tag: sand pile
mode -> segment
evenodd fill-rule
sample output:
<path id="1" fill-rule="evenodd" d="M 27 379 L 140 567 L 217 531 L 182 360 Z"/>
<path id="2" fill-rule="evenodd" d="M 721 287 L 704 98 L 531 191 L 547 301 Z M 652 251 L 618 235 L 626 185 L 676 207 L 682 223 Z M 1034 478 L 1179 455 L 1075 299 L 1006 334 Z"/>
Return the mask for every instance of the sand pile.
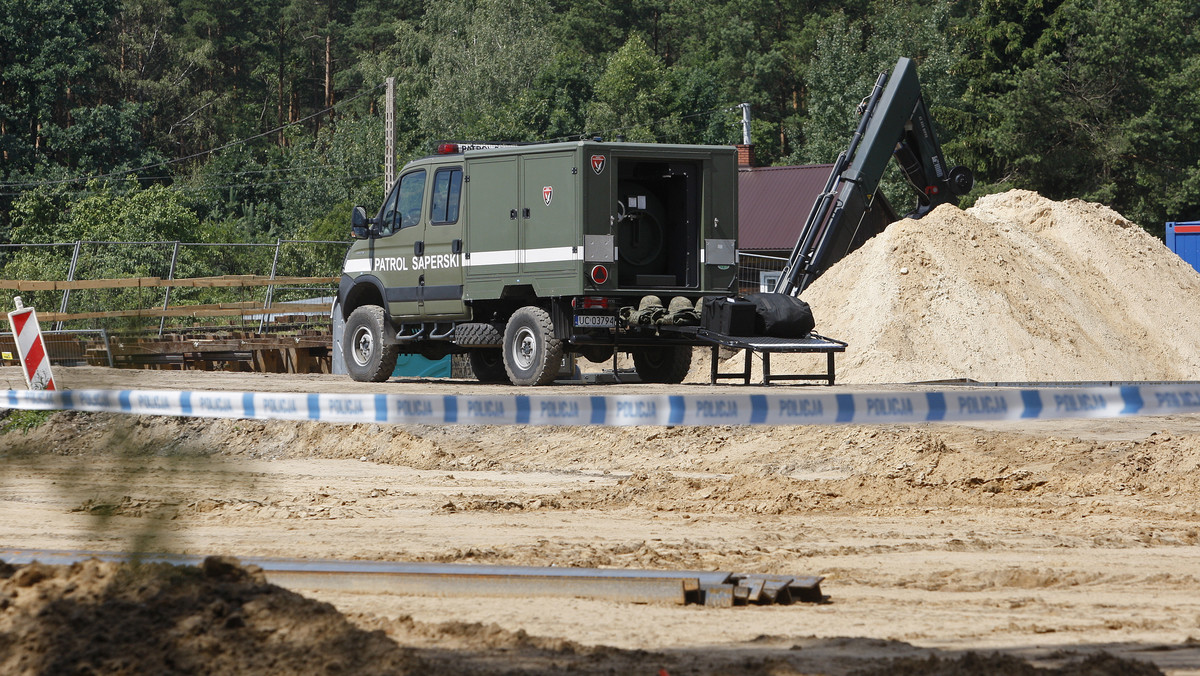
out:
<path id="1" fill-rule="evenodd" d="M 838 360 L 839 382 L 875 383 L 967 378 L 983 381 L 1068 380 L 1144 380 L 1200 378 L 1200 275 L 1151 235 L 1105 206 L 1074 200 L 1055 202 L 1030 191 L 1015 191 L 983 197 L 967 211 L 942 205 L 923 219 L 899 221 L 832 268 L 802 295 L 814 307 L 818 332 L 850 342 L 849 350 Z M 773 359 L 773 370 L 812 368 L 804 357 L 780 355 Z"/>

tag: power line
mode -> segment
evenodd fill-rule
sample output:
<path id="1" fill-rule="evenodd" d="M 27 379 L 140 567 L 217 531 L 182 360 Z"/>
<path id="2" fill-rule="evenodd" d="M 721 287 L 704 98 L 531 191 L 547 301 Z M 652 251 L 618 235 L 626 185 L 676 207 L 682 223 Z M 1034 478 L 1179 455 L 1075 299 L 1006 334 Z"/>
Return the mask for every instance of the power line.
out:
<path id="1" fill-rule="evenodd" d="M 252 188 L 262 186 L 285 185 L 320 183 L 325 183 L 338 181 L 365 180 L 382 177 L 382 173 L 364 175 L 329 177 L 281 181 L 261 182 L 212 186 L 170 186 L 170 189 L 182 191 L 199 191 L 238 188 Z"/>
<path id="2" fill-rule="evenodd" d="M 297 120 L 264 132 L 228 143 L 218 147 L 199 152 L 183 157 L 124 170 L 89 176 L 84 176 L 66 179 L 59 179 L 29 182 L 0 183 L 0 187 L 7 188 L 26 188 L 56 185 L 121 176 L 144 170 L 167 166 L 204 156 L 267 136 L 277 133 L 285 129 L 298 125 L 365 96 L 385 86 L 381 84 L 335 104 Z"/>
<path id="3" fill-rule="evenodd" d="M 254 181 L 254 183 L 215 185 L 186 186 L 176 185 L 162 186 L 167 190 L 173 190 L 177 192 L 202 192 L 208 190 L 223 190 L 236 189 L 236 187 L 253 187 L 275 185 L 291 185 L 325 183 L 335 183 L 335 181 L 365 180 L 383 177 L 383 174 L 362 174 L 358 175 L 346 175 L 346 177 L 325 177 L 279 181 Z M 100 190 L 72 190 L 66 192 L 66 195 L 96 195 Z M 0 196 L 11 197 L 23 195 L 19 192 L 0 192 Z"/>
<path id="4" fill-rule="evenodd" d="M 290 172 L 295 171 L 304 171 L 316 169 L 346 169 L 357 168 L 357 165 L 337 165 L 323 164 L 321 165 L 311 165 L 295 167 L 282 167 L 230 172 L 213 172 L 203 174 L 207 176 L 240 176 Z M 181 180 L 189 177 L 170 175 L 162 175 L 158 176 L 134 177 L 123 178 L 118 180 L 136 180 L 140 181 L 163 180 Z"/>
<path id="5" fill-rule="evenodd" d="M 594 137 L 598 135 L 603 136 L 631 129 L 642 128 L 650 128 L 661 123 L 674 120 L 680 121 L 703 116 L 708 116 L 715 113 L 728 112 L 741 109 L 737 106 L 732 107 L 720 107 L 692 113 L 675 118 L 671 117 L 664 117 L 648 122 L 638 123 L 612 129 L 574 134 L 546 139 L 541 142 L 567 141 Z M 666 133 L 655 137 L 656 139 L 665 137 Z"/>
<path id="6" fill-rule="evenodd" d="M 309 165 L 298 167 L 286 167 L 257 170 L 250 170 L 234 172 L 216 172 L 205 174 L 207 176 L 243 176 L 300 171 L 307 171 L 315 169 L 352 169 L 357 167 L 353 165 Z M 168 180 L 177 181 L 186 180 L 190 177 L 184 176 L 163 175 L 142 177 L 132 176 L 123 176 L 112 178 L 105 178 L 104 181 L 109 185 L 126 181 L 147 182 L 157 180 Z M 74 195 L 83 194 L 95 194 L 101 190 L 76 190 L 65 193 Z M 0 196 L 18 196 L 24 193 L 16 192 L 0 192 Z M 0 183 L 0 187 L 7 187 L 20 184 L 6 184 Z M 333 179 L 350 177 L 326 177 Z"/>

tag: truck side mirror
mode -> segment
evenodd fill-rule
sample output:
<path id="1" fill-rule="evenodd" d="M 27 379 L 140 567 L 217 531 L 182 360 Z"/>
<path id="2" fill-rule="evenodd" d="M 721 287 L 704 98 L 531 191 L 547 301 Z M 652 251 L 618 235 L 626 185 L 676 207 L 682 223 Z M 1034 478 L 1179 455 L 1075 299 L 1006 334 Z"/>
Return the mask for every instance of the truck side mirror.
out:
<path id="1" fill-rule="evenodd" d="M 370 224 L 364 208 L 360 206 L 356 206 L 352 211 L 351 219 L 352 233 L 352 237 L 356 239 L 367 239 L 370 235 Z"/>

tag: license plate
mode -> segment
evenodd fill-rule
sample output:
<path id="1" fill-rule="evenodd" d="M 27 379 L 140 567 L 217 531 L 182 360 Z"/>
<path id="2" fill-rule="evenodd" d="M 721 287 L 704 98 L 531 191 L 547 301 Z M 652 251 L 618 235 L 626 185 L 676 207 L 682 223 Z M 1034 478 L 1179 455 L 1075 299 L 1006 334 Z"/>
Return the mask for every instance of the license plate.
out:
<path id="1" fill-rule="evenodd" d="M 574 318 L 574 326 L 584 328 L 615 328 L 617 325 L 615 316 L 609 315 L 576 315 Z"/>

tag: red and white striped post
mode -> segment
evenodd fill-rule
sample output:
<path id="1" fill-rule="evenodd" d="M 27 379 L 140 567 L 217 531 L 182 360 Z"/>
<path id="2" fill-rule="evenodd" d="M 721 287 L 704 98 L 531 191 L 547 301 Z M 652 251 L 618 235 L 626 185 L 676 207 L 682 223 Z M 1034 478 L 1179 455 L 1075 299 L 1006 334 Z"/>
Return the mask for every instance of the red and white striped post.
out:
<path id="1" fill-rule="evenodd" d="M 14 297 L 16 309 L 8 314 L 24 375 L 30 390 L 56 390 L 49 361 L 34 308 L 25 308 L 20 297 Z"/>

